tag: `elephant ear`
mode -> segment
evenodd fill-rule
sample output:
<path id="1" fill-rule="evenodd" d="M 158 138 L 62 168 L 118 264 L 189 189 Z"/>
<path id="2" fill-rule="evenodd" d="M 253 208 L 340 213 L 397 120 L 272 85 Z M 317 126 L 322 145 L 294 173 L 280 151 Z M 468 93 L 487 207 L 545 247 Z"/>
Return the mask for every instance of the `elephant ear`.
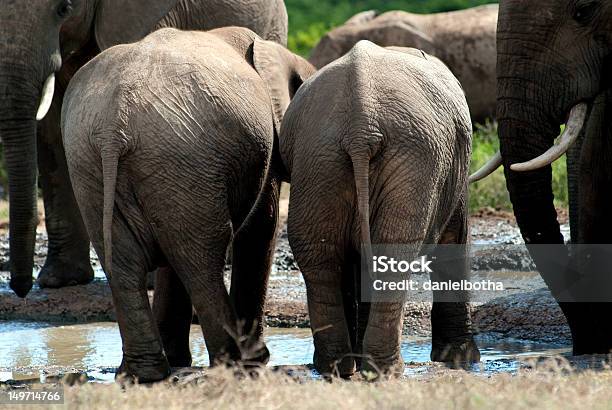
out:
<path id="1" fill-rule="evenodd" d="M 309 63 L 300 57 L 295 55 L 282 46 L 274 42 L 263 40 L 257 37 L 254 42 L 253 47 L 253 62 L 256 70 L 265 83 L 269 93 L 272 105 L 275 127 L 278 133 L 285 113 L 292 98 L 301 86 L 317 70 Z"/>
<path id="2" fill-rule="evenodd" d="M 125 44 L 139 41 L 152 31 L 153 31 L 156 25 L 176 4 L 179 0 L 100 0 L 97 9 L 95 25 L 95 34 L 98 45 L 101 50 L 120 44 Z"/>

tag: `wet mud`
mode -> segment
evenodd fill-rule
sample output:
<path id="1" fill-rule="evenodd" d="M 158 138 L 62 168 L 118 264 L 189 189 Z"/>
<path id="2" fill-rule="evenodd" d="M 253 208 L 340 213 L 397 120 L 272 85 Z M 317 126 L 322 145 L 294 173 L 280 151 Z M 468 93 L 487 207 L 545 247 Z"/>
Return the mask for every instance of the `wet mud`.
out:
<path id="1" fill-rule="evenodd" d="M 508 267 L 508 259 L 516 260 L 513 273 L 495 272 L 509 285 L 503 297 L 475 301 L 472 305 L 475 328 L 482 332 L 493 332 L 505 337 L 560 343 L 567 343 L 570 339 L 569 330 L 559 309 L 538 274 L 533 271 L 531 259 L 525 249 L 518 246 L 511 246 L 512 252 L 490 252 L 472 257 L 472 268 L 476 276 L 481 272 L 494 271 L 498 265 Z M 40 289 L 36 286 L 25 300 L 17 298 L 8 287 L 8 271 L 0 272 L 0 321 L 27 321 L 63 323 L 84 323 L 114 321 L 115 316 L 108 285 L 93 251 L 91 257 L 96 273 L 96 279 L 91 285 L 70 287 L 62 289 Z M 289 246 L 285 227 L 280 233 L 275 255 L 274 268 L 270 281 L 266 311 L 266 326 L 280 328 L 305 328 L 309 326 L 304 283 Z M 483 211 L 471 219 L 471 242 L 477 244 L 514 245 L 523 242 L 510 214 Z M 412 336 L 429 336 L 431 331 L 430 320 L 431 303 L 408 301 L 405 311 L 404 334 Z M 46 235 L 41 228 L 37 237 L 36 258 L 36 270 L 40 269 L 46 254 Z M 0 269 L 6 269 L 8 264 L 8 235 L 0 232 Z M 502 257 L 507 260 L 500 263 Z"/>
<path id="2" fill-rule="evenodd" d="M 8 272 L 0 272 L 0 386 L 16 387 L 31 384 L 102 382 L 113 382 L 117 364 L 121 361 L 121 342 L 112 305 L 110 290 L 93 252 L 92 259 L 96 272 L 96 279 L 92 284 L 55 290 L 34 288 L 26 300 L 17 299 L 8 287 Z M 546 360 L 561 360 L 572 368 L 600 368 L 607 358 L 572 358 L 570 333 L 562 313 L 533 266 L 529 255 L 518 246 L 511 246 L 512 253 L 493 252 L 474 256 L 472 263 L 473 275 L 491 278 L 503 278 L 507 288 L 502 297 L 476 297 L 471 305 L 473 321 L 482 358 L 479 364 L 460 369 L 486 376 L 496 373 L 515 373 Z M 265 339 L 272 354 L 269 365 L 282 371 L 307 377 L 319 377 L 312 368 L 313 345 L 306 305 L 306 294 L 303 280 L 289 247 L 285 227 L 279 235 L 265 313 L 266 327 Z M 457 370 L 430 361 L 431 338 L 430 303 L 412 301 L 406 303 L 402 347 L 406 377 L 428 379 Z M 523 243 L 510 214 L 482 212 L 471 219 L 471 243 L 504 246 Z M 190 342 L 195 368 L 179 370 L 176 379 L 183 380 L 206 372 L 208 357 L 199 326 L 193 325 Z M 45 260 L 46 236 L 42 228 L 38 236 L 36 255 L 37 271 Z M 6 269 L 8 254 L 8 237 L 0 232 L 0 268 Z M 508 266 L 508 259 L 515 261 L 513 271 L 496 271 L 496 266 Z"/>
<path id="3" fill-rule="evenodd" d="M 103 323 L 64 325 L 49 323 L 15 322 L 0 322 L 0 384 L 16 385 L 46 383 L 53 383 L 68 375 L 67 382 L 113 382 L 116 368 L 122 357 L 120 336 L 116 323 Z M 513 373 L 519 370 L 527 360 L 568 354 L 569 350 L 566 346 L 536 342 L 529 342 L 513 339 L 500 340 L 490 336 L 478 336 L 477 341 L 481 349 L 482 359 L 479 364 L 463 367 L 468 371 L 485 375 L 504 372 Z M 308 329 L 283 329 L 268 328 L 264 336 L 271 353 L 269 366 L 280 369 L 299 366 L 303 372 L 311 377 L 318 377 L 310 365 L 314 351 L 311 333 Z M 406 364 L 405 375 L 409 377 L 424 377 L 450 371 L 445 365 L 431 363 L 429 357 L 431 348 L 430 339 L 425 337 L 405 336 L 401 345 L 402 356 Z M 190 344 L 194 368 L 181 370 L 182 377 L 201 371 L 210 364 L 201 331 L 197 326 L 192 326 Z M 15 349 L 15 337 L 20 338 L 19 349 Z"/>

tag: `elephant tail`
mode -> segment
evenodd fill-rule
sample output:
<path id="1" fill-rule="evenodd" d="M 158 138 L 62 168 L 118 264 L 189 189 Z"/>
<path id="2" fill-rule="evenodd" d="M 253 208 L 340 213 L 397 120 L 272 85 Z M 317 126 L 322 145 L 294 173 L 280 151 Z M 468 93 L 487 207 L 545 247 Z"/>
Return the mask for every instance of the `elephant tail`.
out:
<path id="1" fill-rule="evenodd" d="M 370 209 L 369 186 L 369 174 L 370 158 L 367 152 L 350 153 L 352 162 L 357 194 L 359 216 L 360 222 L 361 247 L 365 254 L 365 261 L 368 268 L 368 273 L 372 276 L 371 269 L 373 258 L 370 229 Z"/>
<path id="2" fill-rule="evenodd" d="M 105 270 L 109 278 L 112 274 L 112 236 L 113 214 L 115 202 L 116 185 L 120 152 L 112 147 L 109 147 L 101 151 L 103 171 L 104 203 L 103 201 L 103 238 L 104 242 Z"/>

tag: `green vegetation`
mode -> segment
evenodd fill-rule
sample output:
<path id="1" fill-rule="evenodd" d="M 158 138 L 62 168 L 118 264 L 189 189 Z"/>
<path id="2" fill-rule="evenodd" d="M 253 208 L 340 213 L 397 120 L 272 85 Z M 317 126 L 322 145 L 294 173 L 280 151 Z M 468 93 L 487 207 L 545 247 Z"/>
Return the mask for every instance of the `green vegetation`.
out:
<path id="1" fill-rule="evenodd" d="M 487 178 L 477 183 L 470 186 L 470 211 L 475 211 L 484 207 L 489 207 L 503 209 L 511 209 L 509 197 L 505 184 L 504 170 L 500 168 L 493 174 Z M 497 127 L 495 123 L 489 122 L 487 124 L 477 126 L 473 138 L 473 150 L 471 168 L 471 173 L 475 172 L 489 160 L 499 149 L 499 140 L 497 134 Z"/>
<path id="2" fill-rule="evenodd" d="M 493 0 L 285 0 L 289 15 L 289 48 L 302 55 L 307 56 L 312 48 L 316 45 L 321 37 L 332 28 L 342 24 L 353 15 L 366 10 L 376 10 L 380 12 L 392 10 L 403 10 L 418 13 L 431 13 L 448 11 L 467 8 L 489 3 L 497 3 Z"/>

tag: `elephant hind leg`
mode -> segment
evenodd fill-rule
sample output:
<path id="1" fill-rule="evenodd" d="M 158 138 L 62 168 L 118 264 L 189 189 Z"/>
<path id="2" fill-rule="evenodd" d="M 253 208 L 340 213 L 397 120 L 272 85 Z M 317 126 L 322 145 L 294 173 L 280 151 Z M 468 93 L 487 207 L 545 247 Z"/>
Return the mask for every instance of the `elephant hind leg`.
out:
<path id="1" fill-rule="evenodd" d="M 347 255 L 343 269 L 342 284 L 345 314 L 351 340 L 352 351 L 355 357 L 357 370 L 361 368 L 363 349 L 363 340 L 369 319 L 370 309 L 370 304 L 362 294 L 361 269 L 361 262 L 359 253 L 355 252 L 351 252 Z"/>
<path id="2" fill-rule="evenodd" d="M 384 187 L 379 195 L 384 201 L 374 201 L 372 207 L 374 211 L 371 217 L 372 243 L 377 247 L 375 256 L 386 256 L 393 257 L 397 260 L 413 260 L 426 237 L 432 212 L 431 204 L 415 201 L 422 197 L 427 199 L 428 195 L 425 191 L 412 195 L 405 189 L 400 190 L 393 186 Z M 371 288 L 369 308 L 369 316 L 363 340 L 363 358 L 362 370 L 393 377 L 403 374 L 404 369 L 401 351 L 401 341 L 406 293 L 402 291 L 376 291 Z M 406 274 L 377 273 L 377 279 L 393 282 L 410 279 Z M 362 270 L 361 275 L 368 273 Z M 371 281 L 368 286 L 374 286 Z"/>
<path id="3" fill-rule="evenodd" d="M 324 245 L 314 252 L 323 259 L 318 266 L 301 266 L 306 283 L 309 314 L 315 347 L 314 362 L 315 368 L 324 375 L 335 375 L 341 377 L 350 377 L 355 371 L 355 361 L 352 349 L 348 325 L 346 318 L 342 287 L 342 264 L 336 260 L 335 249 Z"/>
<path id="4" fill-rule="evenodd" d="M 345 299 L 346 293 L 343 287 L 343 261 L 337 247 L 333 244 L 320 243 L 307 246 L 292 246 L 297 261 L 302 271 L 306 285 L 309 314 L 314 341 L 315 351 L 313 360 L 316 369 L 323 375 L 333 375 L 341 377 L 349 377 L 355 373 L 356 366 L 345 308 Z"/>
<path id="5" fill-rule="evenodd" d="M 170 366 L 164 352 L 162 340 L 155 322 L 149 302 L 146 286 L 146 277 L 149 265 L 146 256 L 123 216 L 116 209 L 113 224 L 114 237 L 113 242 L 113 259 L 112 274 L 109 278 L 115 308 L 123 344 L 123 362 L 117 373 L 135 377 L 141 382 L 152 382 L 165 379 L 170 373 Z M 98 255 L 104 260 L 103 252 Z"/>
<path id="6" fill-rule="evenodd" d="M 155 289 L 153 307 L 153 311 L 167 357 L 171 367 L 189 367 L 192 363 L 192 358 L 189 346 L 189 339 L 190 329 L 193 317 L 193 310 L 190 297 L 180 279 L 172 267 L 167 266 L 159 268 L 156 272 Z"/>
<path id="7" fill-rule="evenodd" d="M 227 249 L 231 236 L 231 229 L 228 216 L 226 222 L 222 211 L 209 216 L 195 215 L 189 231 L 173 234 L 161 241 L 160 245 L 170 264 L 174 268 L 194 306 L 202 329 L 209 355 L 211 365 L 240 360 L 239 341 L 237 321 L 224 281 L 224 271 Z"/>
<path id="8" fill-rule="evenodd" d="M 239 218 L 233 217 L 234 226 L 240 226 L 233 239 L 232 264 L 232 276 L 230 296 L 240 324 L 239 329 L 245 342 L 241 347 L 243 360 L 258 363 L 266 363 L 269 358 L 269 353 L 263 342 L 263 320 L 268 280 L 272 266 L 277 228 L 280 190 L 281 181 L 273 175 L 269 175 L 256 204 L 251 211 L 251 203 L 243 203 L 241 214 L 250 213 L 247 218 L 242 224 L 238 225 Z"/>
<path id="9" fill-rule="evenodd" d="M 343 287 L 347 242 L 345 237 L 350 230 L 350 219 L 354 210 L 349 202 L 338 202 L 338 184 L 336 180 L 323 179 L 315 184 L 303 177 L 309 174 L 294 165 L 288 224 L 289 242 L 306 283 L 308 308 L 315 346 L 314 363 L 316 369 L 322 374 L 348 377 L 355 373 L 355 363 L 345 309 L 345 297 L 346 291 Z M 340 169 L 333 175 L 340 175 L 344 171 Z M 353 177 L 346 174 L 344 180 L 349 180 Z"/>
<path id="10" fill-rule="evenodd" d="M 114 209 L 113 220 L 113 257 L 112 276 L 107 274 L 123 344 L 123 362 L 117 373 L 125 373 L 143 382 L 151 382 L 165 379 L 170 373 L 170 367 L 163 350 L 163 344 L 150 307 L 146 286 L 146 275 L 154 266 L 148 247 L 153 245 L 151 234 L 139 228 L 146 226 L 138 208 L 131 205 L 126 197 L 119 196 Z M 94 158 L 82 156 L 72 163 L 71 175 L 76 197 L 99 259 L 105 262 L 102 215 L 103 193 L 101 170 L 87 165 L 97 163 Z M 118 192 L 132 191 L 122 187 Z"/>
<path id="11" fill-rule="evenodd" d="M 434 291 L 434 300 L 431 313 L 432 331 L 432 348 L 431 357 L 432 361 L 458 363 L 465 363 L 478 362 L 480 358 L 480 353 L 473 338 L 472 325 L 467 292 L 450 291 L 452 292 Z M 469 279 L 468 250 L 466 245 L 468 236 L 468 219 L 465 201 L 462 200 L 456 209 L 441 237 L 439 245 L 435 251 L 433 257 L 431 280 L 443 282 L 448 280 L 459 281 Z"/>

